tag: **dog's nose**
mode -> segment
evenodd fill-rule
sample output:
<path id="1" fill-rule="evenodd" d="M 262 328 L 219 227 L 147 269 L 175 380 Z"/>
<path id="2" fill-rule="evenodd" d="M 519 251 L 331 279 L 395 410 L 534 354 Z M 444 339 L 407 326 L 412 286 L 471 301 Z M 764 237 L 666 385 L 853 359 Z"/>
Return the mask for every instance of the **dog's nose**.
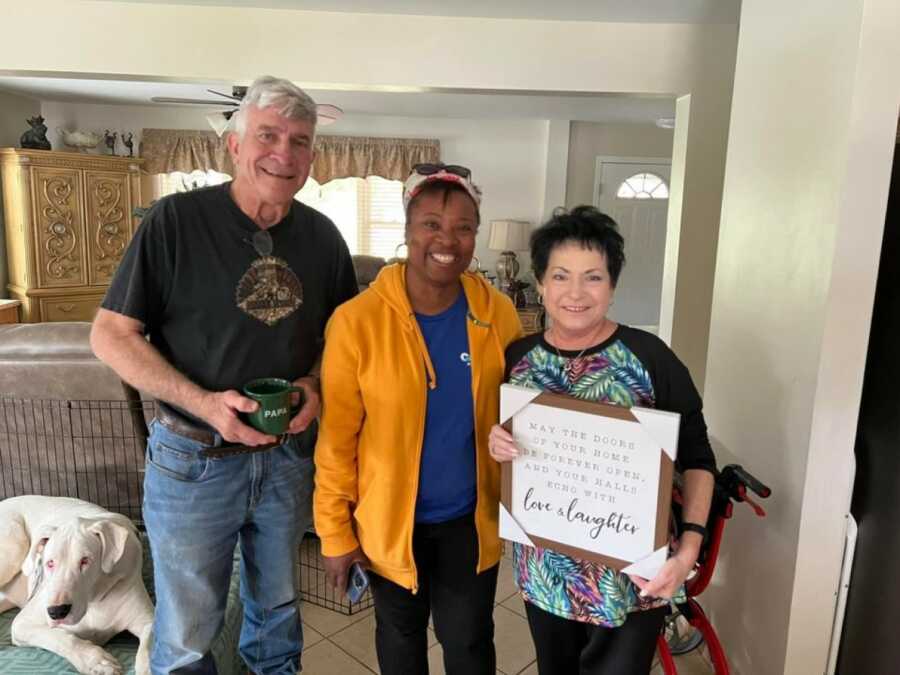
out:
<path id="1" fill-rule="evenodd" d="M 54 620 L 60 620 L 66 617 L 69 613 L 71 609 L 71 604 L 65 604 L 63 605 L 57 605 L 48 607 L 47 612 L 50 618 Z"/>

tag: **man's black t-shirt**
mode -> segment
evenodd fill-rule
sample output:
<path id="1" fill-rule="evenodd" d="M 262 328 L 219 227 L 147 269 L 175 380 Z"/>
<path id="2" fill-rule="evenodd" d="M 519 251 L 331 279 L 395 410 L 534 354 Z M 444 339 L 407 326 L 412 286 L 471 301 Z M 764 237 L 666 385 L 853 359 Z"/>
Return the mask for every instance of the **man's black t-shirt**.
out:
<path id="1" fill-rule="evenodd" d="M 349 252 L 336 227 L 326 216 L 295 200 L 285 219 L 267 229 L 273 242 L 271 255 L 261 256 L 254 247 L 253 235 L 261 229 L 242 212 L 230 196 L 230 183 L 165 197 L 144 218 L 122 260 L 101 307 L 142 321 L 150 341 L 173 366 L 201 387 L 211 391 L 238 390 L 250 380 L 261 377 L 279 377 L 292 380 L 307 374 L 321 350 L 325 325 L 335 307 L 357 294 L 357 286 Z"/>

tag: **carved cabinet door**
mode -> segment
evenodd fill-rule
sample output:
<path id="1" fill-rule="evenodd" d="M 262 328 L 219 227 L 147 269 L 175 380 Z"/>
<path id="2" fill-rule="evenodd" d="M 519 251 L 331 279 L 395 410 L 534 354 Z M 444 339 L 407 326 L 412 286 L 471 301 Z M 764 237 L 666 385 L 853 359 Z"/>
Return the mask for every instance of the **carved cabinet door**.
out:
<path id="1" fill-rule="evenodd" d="M 84 264 L 84 230 L 82 224 L 81 196 L 82 192 L 82 172 L 76 169 L 41 167 L 34 167 L 32 178 L 34 209 L 34 231 L 36 255 L 36 273 L 39 287 L 66 287 L 86 284 Z"/>
<path id="2" fill-rule="evenodd" d="M 87 170 L 85 174 L 86 192 L 86 206 L 85 210 L 88 258 L 88 284 L 93 285 L 108 285 L 119 263 L 132 234 L 130 229 L 132 205 L 128 174 L 112 173 Z"/>

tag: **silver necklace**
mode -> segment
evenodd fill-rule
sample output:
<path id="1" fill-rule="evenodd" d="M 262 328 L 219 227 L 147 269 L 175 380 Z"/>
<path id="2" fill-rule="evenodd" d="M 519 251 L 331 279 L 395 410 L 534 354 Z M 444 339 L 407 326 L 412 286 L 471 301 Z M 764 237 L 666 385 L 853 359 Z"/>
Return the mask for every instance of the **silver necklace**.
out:
<path id="1" fill-rule="evenodd" d="M 573 374 L 577 374 L 581 369 L 581 358 L 590 346 L 586 347 L 576 356 L 572 358 L 563 357 L 559 349 L 555 344 L 551 343 L 547 339 L 547 341 L 555 350 L 559 358 L 563 363 L 563 371 L 569 381 L 573 379 Z"/>

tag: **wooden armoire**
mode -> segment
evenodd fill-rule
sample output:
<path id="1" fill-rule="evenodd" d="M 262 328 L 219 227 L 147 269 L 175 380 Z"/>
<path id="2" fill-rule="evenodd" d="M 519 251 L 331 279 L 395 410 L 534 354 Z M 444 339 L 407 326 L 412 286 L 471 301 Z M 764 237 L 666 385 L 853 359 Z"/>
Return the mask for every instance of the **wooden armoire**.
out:
<path id="1" fill-rule="evenodd" d="M 21 321 L 31 322 L 92 320 L 125 249 L 139 223 L 131 214 L 134 207 L 141 205 L 140 159 L 65 152 L 0 148 L 0 156 L 10 296 L 22 301 Z"/>

